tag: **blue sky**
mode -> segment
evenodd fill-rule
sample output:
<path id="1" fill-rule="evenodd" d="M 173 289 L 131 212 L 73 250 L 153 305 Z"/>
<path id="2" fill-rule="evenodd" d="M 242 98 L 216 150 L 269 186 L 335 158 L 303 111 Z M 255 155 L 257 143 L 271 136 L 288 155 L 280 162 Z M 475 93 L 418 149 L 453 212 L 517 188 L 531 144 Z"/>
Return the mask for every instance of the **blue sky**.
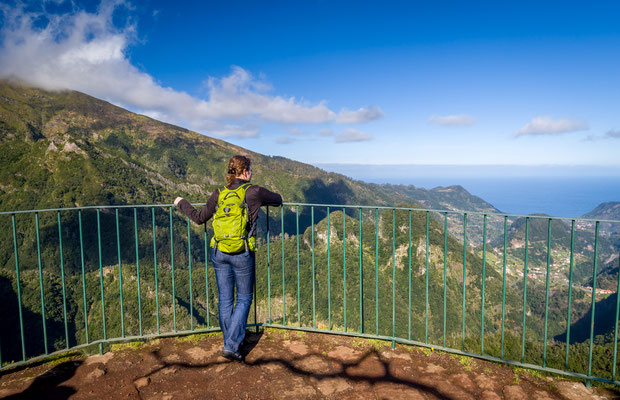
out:
<path id="1" fill-rule="evenodd" d="M 492 164 L 536 165 L 540 164 L 620 166 L 620 2 L 396 2 L 291 1 L 253 2 L 60 2 L 47 2 L 7 3 L 1 6 L 0 76 L 16 76 L 46 88 L 79 90 L 143 114 L 214 136 L 264 154 L 279 155 L 309 163 L 488 165 Z"/>

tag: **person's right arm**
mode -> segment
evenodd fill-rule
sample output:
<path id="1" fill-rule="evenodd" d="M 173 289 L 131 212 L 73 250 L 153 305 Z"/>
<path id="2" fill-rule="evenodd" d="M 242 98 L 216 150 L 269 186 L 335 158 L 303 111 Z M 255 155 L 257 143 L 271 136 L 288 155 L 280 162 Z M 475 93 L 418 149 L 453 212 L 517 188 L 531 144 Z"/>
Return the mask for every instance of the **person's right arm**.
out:
<path id="1" fill-rule="evenodd" d="M 207 201 L 206 205 L 199 210 L 196 210 L 188 201 L 184 199 L 180 199 L 177 204 L 181 211 L 187 216 L 195 223 L 199 225 L 203 224 L 211 218 L 215 212 L 219 193 L 216 189 L 212 194 Z"/>

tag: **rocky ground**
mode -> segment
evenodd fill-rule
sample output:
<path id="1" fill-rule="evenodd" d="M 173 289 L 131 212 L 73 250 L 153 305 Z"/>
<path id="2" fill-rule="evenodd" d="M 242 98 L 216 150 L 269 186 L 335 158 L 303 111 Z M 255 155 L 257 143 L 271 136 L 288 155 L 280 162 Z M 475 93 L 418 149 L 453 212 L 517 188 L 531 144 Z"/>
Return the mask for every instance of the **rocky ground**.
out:
<path id="1" fill-rule="evenodd" d="M 13 399 L 204 399 L 487 399 L 542 399 L 605 399 L 620 398 L 620 391 L 599 388 L 588 389 L 581 383 L 543 375 L 536 372 L 411 346 L 398 345 L 394 351 L 387 342 L 329 335 L 277 330 L 267 330 L 261 333 L 249 335 L 244 350 L 247 354 L 246 363 L 231 362 L 221 356 L 221 334 L 197 335 L 118 345 L 102 355 L 85 356 L 77 354 L 24 368 L 0 372 L 0 398 Z"/>

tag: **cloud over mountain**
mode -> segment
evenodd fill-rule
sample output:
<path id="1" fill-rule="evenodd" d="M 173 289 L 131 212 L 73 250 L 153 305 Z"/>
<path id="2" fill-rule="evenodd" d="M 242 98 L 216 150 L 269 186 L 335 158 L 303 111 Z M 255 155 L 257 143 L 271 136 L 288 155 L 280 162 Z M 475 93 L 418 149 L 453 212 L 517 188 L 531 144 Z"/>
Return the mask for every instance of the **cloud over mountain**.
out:
<path id="1" fill-rule="evenodd" d="M 206 82 L 207 94 L 205 98 L 200 98 L 161 84 L 152 76 L 134 65 L 128 55 L 129 47 L 138 43 L 136 36 L 136 26 L 130 22 L 119 28 L 113 22 L 113 13 L 123 4 L 103 1 L 95 13 L 77 10 L 62 14 L 52 14 L 25 10 L 23 6 L 0 6 L 4 19 L 0 35 L 0 77 L 14 77 L 45 89 L 71 89 L 81 91 L 149 116 L 220 137 L 254 137 L 258 135 L 261 121 L 281 123 L 362 123 L 381 117 L 383 112 L 377 107 L 360 108 L 354 112 L 344 108 L 339 113 L 329 109 L 325 100 L 312 103 L 293 97 L 286 97 L 274 94 L 270 85 L 239 66 L 232 66 L 230 74 L 222 77 L 207 77 Z"/>

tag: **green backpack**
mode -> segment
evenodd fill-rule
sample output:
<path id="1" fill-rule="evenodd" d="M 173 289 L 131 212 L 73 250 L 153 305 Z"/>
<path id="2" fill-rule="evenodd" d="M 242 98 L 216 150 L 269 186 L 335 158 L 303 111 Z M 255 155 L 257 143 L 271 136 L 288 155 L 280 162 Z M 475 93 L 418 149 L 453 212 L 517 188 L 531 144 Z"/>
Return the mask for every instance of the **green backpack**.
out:
<path id="1" fill-rule="evenodd" d="M 248 223 L 248 213 L 245 199 L 246 191 L 252 184 L 246 183 L 233 190 L 227 188 L 219 189 L 218 203 L 213 220 L 214 237 L 212 238 L 210 246 L 226 253 L 236 253 L 248 249 L 255 251 L 255 241 L 253 237 L 249 236 L 246 228 Z"/>

